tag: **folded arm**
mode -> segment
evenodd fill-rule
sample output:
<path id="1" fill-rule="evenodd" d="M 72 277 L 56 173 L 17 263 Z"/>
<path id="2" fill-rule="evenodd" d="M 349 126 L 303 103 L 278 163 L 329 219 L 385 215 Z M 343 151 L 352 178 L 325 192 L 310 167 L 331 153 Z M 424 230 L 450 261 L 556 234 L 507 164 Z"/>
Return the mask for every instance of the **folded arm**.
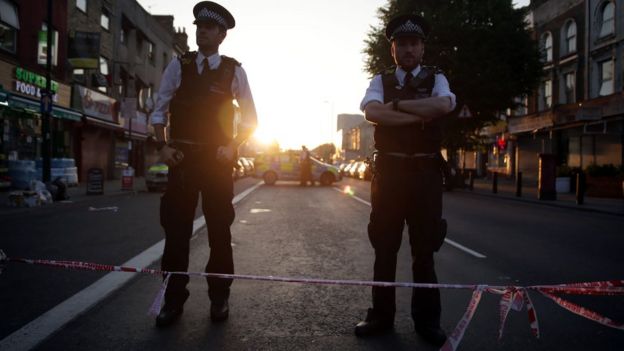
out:
<path id="1" fill-rule="evenodd" d="M 391 103 L 383 104 L 376 101 L 372 101 L 366 105 L 364 112 L 366 120 L 377 125 L 388 126 L 402 126 L 424 121 L 424 119 L 417 115 L 393 110 L 393 104 Z"/>
<path id="2" fill-rule="evenodd" d="M 397 106 L 399 111 L 420 116 L 421 116 L 427 120 L 429 120 L 445 116 L 452 111 L 452 99 L 448 96 L 438 96 L 436 97 L 432 97 L 415 100 L 405 100 L 399 101 Z"/>

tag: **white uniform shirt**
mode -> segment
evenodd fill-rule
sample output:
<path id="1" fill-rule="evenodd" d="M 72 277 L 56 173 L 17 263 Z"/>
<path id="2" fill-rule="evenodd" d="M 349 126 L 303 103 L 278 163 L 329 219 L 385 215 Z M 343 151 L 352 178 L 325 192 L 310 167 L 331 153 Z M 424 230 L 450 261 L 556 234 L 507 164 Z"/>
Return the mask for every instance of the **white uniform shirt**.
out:
<path id="1" fill-rule="evenodd" d="M 364 111 L 367 104 L 373 101 L 377 101 L 383 104 L 384 102 L 384 93 L 382 79 L 381 75 L 375 75 L 372 80 L 360 105 L 360 109 Z M 443 74 L 435 74 L 435 81 L 431 95 L 432 97 L 447 96 L 451 98 L 451 107 L 453 110 L 456 106 L 456 96 L 450 90 L 448 81 Z M 401 68 L 397 67 L 395 74 L 400 86 L 402 86 L 404 80 L 407 72 Z M 417 76 L 421 69 L 420 65 L 411 71 L 413 78 Z"/>
<path id="2" fill-rule="evenodd" d="M 181 81 L 181 66 L 179 58 L 174 58 L 165 69 L 162 77 L 155 109 L 151 116 L 151 121 L 152 125 L 160 124 L 167 125 L 169 105 L 173 97 L 176 90 L 180 87 Z M 240 108 L 241 114 L 241 119 L 238 124 L 238 130 L 244 129 L 255 128 L 257 124 L 257 116 L 254 102 L 245 71 L 242 67 L 236 65 L 231 87 L 232 93 Z M 208 57 L 208 61 L 209 69 L 217 69 L 221 63 L 222 59 L 218 52 Z M 204 65 L 203 61 L 205 57 L 201 52 L 197 52 L 196 61 L 197 70 L 200 75 L 203 71 Z"/>

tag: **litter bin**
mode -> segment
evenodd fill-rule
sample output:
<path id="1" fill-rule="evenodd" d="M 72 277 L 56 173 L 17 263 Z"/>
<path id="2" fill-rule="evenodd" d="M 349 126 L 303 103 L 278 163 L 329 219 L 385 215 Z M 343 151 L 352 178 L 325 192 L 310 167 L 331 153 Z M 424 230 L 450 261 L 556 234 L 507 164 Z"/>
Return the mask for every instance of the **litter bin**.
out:
<path id="1" fill-rule="evenodd" d="M 539 163 L 538 186 L 538 200 L 556 200 L 556 159 L 555 155 L 551 154 L 539 154 Z"/>

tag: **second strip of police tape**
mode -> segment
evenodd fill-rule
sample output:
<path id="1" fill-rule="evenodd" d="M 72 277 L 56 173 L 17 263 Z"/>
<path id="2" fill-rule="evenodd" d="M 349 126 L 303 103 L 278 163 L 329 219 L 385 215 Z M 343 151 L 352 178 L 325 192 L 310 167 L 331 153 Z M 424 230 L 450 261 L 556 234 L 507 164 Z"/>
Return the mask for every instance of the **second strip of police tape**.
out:
<path id="1" fill-rule="evenodd" d="M 537 291 L 552 300 L 557 304 L 571 312 L 605 326 L 624 331 L 624 324 L 613 320 L 598 313 L 564 299 L 554 294 L 596 295 L 611 296 L 624 295 L 624 280 L 616 280 L 553 285 L 515 286 L 503 286 L 460 284 L 435 284 L 423 283 L 325 279 L 246 275 L 242 274 L 227 274 L 196 272 L 174 272 L 143 268 L 110 265 L 76 261 L 15 258 L 9 258 L 0 249 L 0 273 L 4 264 L 11 262 L 50 266 L 66 269 L 112 272 L 119 272 L 140 273 L 164 276 L 163 282 L 157 295 L 149 310 L 150 315 L 158 315 L 164 298 L 164 294 L 171 275 L 181 275 L 217 278 L 262 281 L 324 285 L 341 285 L 416 288 L 467 289 L 474 291 L 465 313 L 440 350 L 447 351 L 452 351 L 456 350 L 476 310 L 484 292 L 502 295 L 500 302 L 499 317 L 499 339 L 502 338 L 505 321 L 510 310 L 521 311 L 526 307 L 530 327 L 535 337 L 539 338 L 540 334 L 539 325 L 536 311 L 528 293 L 529 290 Z"/>

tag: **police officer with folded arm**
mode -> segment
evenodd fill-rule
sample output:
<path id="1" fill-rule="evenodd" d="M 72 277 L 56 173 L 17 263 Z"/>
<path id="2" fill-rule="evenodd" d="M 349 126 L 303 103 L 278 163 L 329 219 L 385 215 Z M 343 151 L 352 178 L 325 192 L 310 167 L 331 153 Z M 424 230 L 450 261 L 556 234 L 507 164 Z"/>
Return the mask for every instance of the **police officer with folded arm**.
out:
<path id="1" fill-rule="evenodd" d="M 385 33 L 391 44 L 391 53 L 397 67 L 374 76 L 361 104 L 366 119 L 375 125 L 374 137 L 377 154 L 371 186 L 371 201 L 372 207 L 368 229 L 369 238 L 375 252 L 374 281 L 395 281 L 397 257 L 401 242 L 404 225 L 407 224 L 411 249 L 413 281 L 421 283 L 437 283 L 433 253 L 438 250 L 442 242 L 446 224 L 442 218 L 442 183 L 441 166 L 443 161 L 440 154 L 442 134 L 441 119 L 455 108 L 455 98 L 444 75 L 435 67 L 421 65 L 430 26 L 420 15 L 405 14 L 395 17 L 388 23 Z M 441 306 L 439 289 L 413 289 L 411 312 L 416 332 L 426 341 L 439 347 L 446 341 L 446 336 L 440 325 Z M 355 329 L 356 335 L 363 337 L 391 330 L 393 326 L 396 306 L 395 301 L 395 289 L 388 287 L 372 287 L 373 303 L 364 321 L 358 323 Z"/>
<path id="2" fill-rule="evenodd" d="M 155 110 L 151 116 L 161 160 L 169 165 L 168 187 L 161 200 L 160 217 L 166 238 L 161 267 L 167 271 L 188 271 L 190 241 L 199 193 L 208 232 L 210 255 L 205 272 L 234 274 L 230 227 L 234 220 L 232 168 L 237 157 L 237 149 L 255 130 L 257 119 L 255 107 L 245 71 L 235 59 L 219 55 L 219 46 L 225 38 L 228 30 L 235 26 L 235 21 L 231 13 L 219 4 L 204 0 L 193 7 L 196 27 L 196 42 L 200 51 L 185 53 L 182 57 L 174 58 L 164 71 Z M 190 277 L 183 275 L 171 275 L 165 295 L 165 303 L 156 320 L 157 326 L 169 326 L 183 313 L 183 306 L 189 295 L 186 286 Z M 212 321 L 217 322 L 228 319 L 231 279 L 208 278 L 208 295 L 211 302 L 210 315 Z M 235 127 L 233 99 L 237 100 L 241 114 L 241 122 Z"/>

